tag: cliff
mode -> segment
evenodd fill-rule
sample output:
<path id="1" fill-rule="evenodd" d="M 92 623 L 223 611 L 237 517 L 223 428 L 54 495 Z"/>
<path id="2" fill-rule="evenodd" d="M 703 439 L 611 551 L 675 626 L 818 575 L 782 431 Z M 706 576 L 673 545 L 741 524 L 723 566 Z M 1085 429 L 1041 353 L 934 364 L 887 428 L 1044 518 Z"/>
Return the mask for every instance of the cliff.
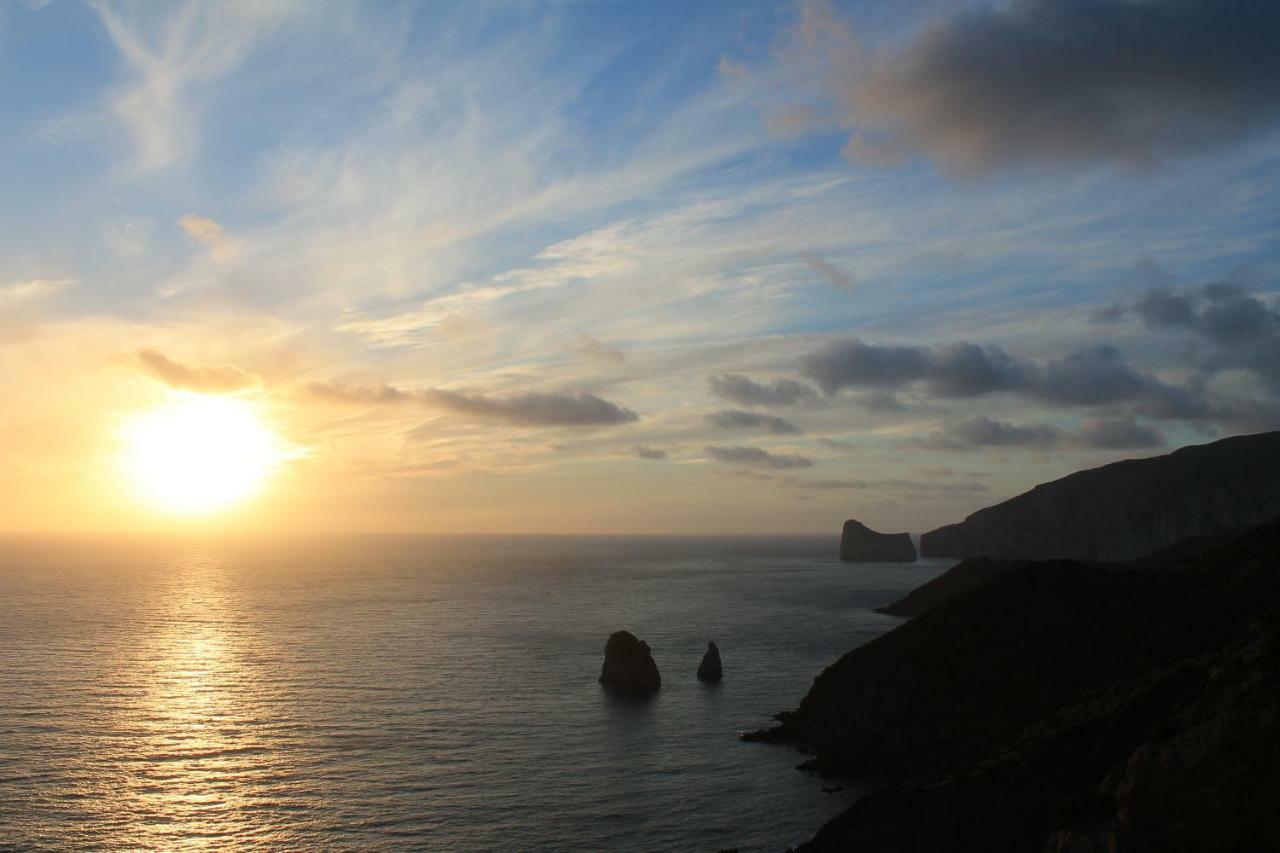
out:
<path id="1" fill-rule="evenodd" d="M 944 599 L 901 627 L 845 655 L 820 675 L 796 711 L 779 715 L 780 727 L 748 738 L 790 742 L 815 755 L 811 767 L 868 781 L 876 788 L 823 828 L 802 850 L 947 851 L 1031 851 L 1047 853 L 1280 849 L 1280 565 L 1280 519 L 1246 533 L 1197 545 L 1188 556 L 1172 549 L 1163 564 L 1098 565 L 1064 560 L 1005 567 L 975 588 Z"/>
<path id="2" fill-rule="evenodd" d="M 842 533 L 840 548 L 840 559 L 846 561 L 877 562 L 915 562 L 917 558 L 915 547 L 907 533 L 886 534 L 875 531 L 855 520 L 850 519 L 845 522 Z"/>
<path id="3" fill-rule="evenodd" d="M 1133 559 L 1184 539 L 1242 530 L 1280 514 L 1280 431 L 1220 440 L 1211 444 L 1187 447 L 1165 456 L 1124 461 L 1077 473 L 1040 486 L 1002 503 L 975 512 L 962 522 L 935 529 L 921 537 L 922 556 L 959 558 L 981 556 L 999 559 L 1064 559 L 1122 561 Z"/>

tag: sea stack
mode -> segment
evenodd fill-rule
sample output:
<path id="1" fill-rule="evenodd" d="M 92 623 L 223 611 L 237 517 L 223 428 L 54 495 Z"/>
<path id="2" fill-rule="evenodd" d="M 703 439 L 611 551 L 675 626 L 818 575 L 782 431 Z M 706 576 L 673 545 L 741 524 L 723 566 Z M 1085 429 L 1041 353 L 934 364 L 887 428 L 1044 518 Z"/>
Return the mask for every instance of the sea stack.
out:
<path id="1" fill-rule="evenodd" d="M 908 533 L 885 534 L 873 530 L 858 521 L 851 519 L 844 523 L 840 547 L 840 559 L 844 561 L 877 562 L 915 562 L 917 558 L 916 550 Z"/>
<path id="2" fill-rule="evenodd" d="M 697 671 L 697 679 L 706 682 L 719 682 L 722 678 L 722 665 L 718 647 L 714 641 L 710 641 Z"/>
<path id="3" fill-rule="evenodd" d="M 631 690 L 657 690 L 661 685 L 660 673 L 654 661 L 648 644 L 626 631 L 620 631 L 610 635 L 605 648 L 605 659 L 598 682 L 608 687 Z"/>

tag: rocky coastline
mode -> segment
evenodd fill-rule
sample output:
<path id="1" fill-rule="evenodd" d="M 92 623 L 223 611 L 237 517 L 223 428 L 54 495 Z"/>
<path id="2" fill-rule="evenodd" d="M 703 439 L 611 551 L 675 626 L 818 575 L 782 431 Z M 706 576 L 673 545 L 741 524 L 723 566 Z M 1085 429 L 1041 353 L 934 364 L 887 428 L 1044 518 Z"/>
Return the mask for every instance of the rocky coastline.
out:
<path id="1" fill-rule="evenodd" d="M 1191 537 L 1219 534 L 1228 530 L 1243 530 L 1280 515 L 1280 431 L 1224 439 L 1203 445 L 1185 447 L 1167 455 L 1137 460 L 1127 460 L 1075 473 L 969 515 L 964 521 L 932 530 L 921 536 L 921 554 L 925 557 L 1041 560 L 1062 558 L 1099 561 L 1132 560 Z"/>
<path id="2" fill-rule="evenodd" d="M 1233 498 L 1192 536 L 1127 561 L 970 558 L 880 611 L 912 619 L 848 654 L 820 674 L 796 710 L 778 714 L 776 727 L 744 735 L 744 739 L 789 744 L 810 756 L 804 768 L 854 781 L 868 792 L 798 849 L 805 851 L 1002 851 L 1036 853 L 1180 853 L 1280 849 L 1280 516 L 1237 533 L 1258 507 L 1233 513 Z M 1268 495 L 1270 487 L 1253 477 L 1241 490 Z M 1246 444 L 1256 449 L 1270 447 L 1278 434 Z"/>

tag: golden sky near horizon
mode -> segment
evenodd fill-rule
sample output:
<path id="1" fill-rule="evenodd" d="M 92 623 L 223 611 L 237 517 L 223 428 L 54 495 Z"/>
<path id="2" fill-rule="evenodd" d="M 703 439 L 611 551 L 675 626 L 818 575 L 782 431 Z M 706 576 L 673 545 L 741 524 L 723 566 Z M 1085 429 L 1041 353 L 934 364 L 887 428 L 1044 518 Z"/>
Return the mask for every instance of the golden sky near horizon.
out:
<path id="1" fill-rule="evenodd" d="M 392 12 L 374 3 L 104 3 L 17 3 L 0 8 L 0 97 L 7 106 L 0 170 L 0 531 L 831 533 L 849 516 L 882 530 L 921 532 L 1076 469 L 1280 425 L 1280 280 L 1275 276 L 1280 99 L 1274 51 L 1202 52 L 1202 40 L 1251 46 L 1270 23 L 1268 10 L 1119 3 L 1104 16 L 1043 4 L 832 3 L 427 5 Z M 1137 27 L 1164 34 L 1150 45 L 1097 37 Z"/>

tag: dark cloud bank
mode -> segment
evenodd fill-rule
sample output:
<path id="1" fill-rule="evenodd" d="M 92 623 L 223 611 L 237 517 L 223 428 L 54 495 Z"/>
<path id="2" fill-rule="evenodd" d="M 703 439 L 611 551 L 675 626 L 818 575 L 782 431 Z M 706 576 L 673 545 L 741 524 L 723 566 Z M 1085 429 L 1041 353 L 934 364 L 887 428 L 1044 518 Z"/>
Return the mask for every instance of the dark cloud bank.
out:
<path id="1" fill-rule="evenodd" d="M 916 150 L 958 172 L 983 172 L 1021 162 L 1061 163 L 1114 162 L 1142 166 L 1222 147 L 1274 126 L 1280 114 L 1280 4 L 1270 0 L 1016 0 L 961 12 L 928 26 L 902 45 L 878 54 L 868 53 L 834 14 L 806 14 L 796 42 L 806 59 L 822 56 L 843 124 L 855 130 L 846 150 L 852 156 L 885 162 Z"/>
<path id="2" fill-rule="evenodd" d="M 1234 398 L 1208 394 L 1203 387 L 1204 377 L 1187 386 L 1171 385 L 1131 366 L 1117 348 L 1103 343 L 1054 360 L 1036 361 L 1015 356 L 996 346 L 961 343 L 935 347 L 870 344 L 855 338 L 827 345 L 801 360 L 801 373 L 831 396 L 843 390 L 889 392 L 910 387 L 921 389 L 929 397 L 945 400 L 973 399 L 995 394 L 1013 394 L 1054 407 L 1120 407 L 1132 414 L 1154 419 L 1220 423 L 1249 428 L 1266 428 L 1280 422 L 1280 409 L 1274 401 Z M 1245 349 L 1246 357 L 1228 352 L 1211 358 L 1205 367 L 1235 365 L 1280 378 L 1280 368 L 1267 358 L 1273 349 L 1280 354 L 1280 346 L 1264 342 Z"/>
<path id="3" fill-rule="evenodd" d="M 1115 304 L 1100 312 L 1097 319 L 1108 322 L 1134 317 L 1150 330 L 1190 334 L 1209 348 L 1199 366 L 1206 372 L 1223 369 L 1242 369 L 1255 373 L 1273 393 L 1280 394 L 1280 312 L 1238 286 L 1227 282 L 1216 282 L 1201 287 L 1178 290 L 1171 288 L 1150 289 L 1133 302 Z"/>

